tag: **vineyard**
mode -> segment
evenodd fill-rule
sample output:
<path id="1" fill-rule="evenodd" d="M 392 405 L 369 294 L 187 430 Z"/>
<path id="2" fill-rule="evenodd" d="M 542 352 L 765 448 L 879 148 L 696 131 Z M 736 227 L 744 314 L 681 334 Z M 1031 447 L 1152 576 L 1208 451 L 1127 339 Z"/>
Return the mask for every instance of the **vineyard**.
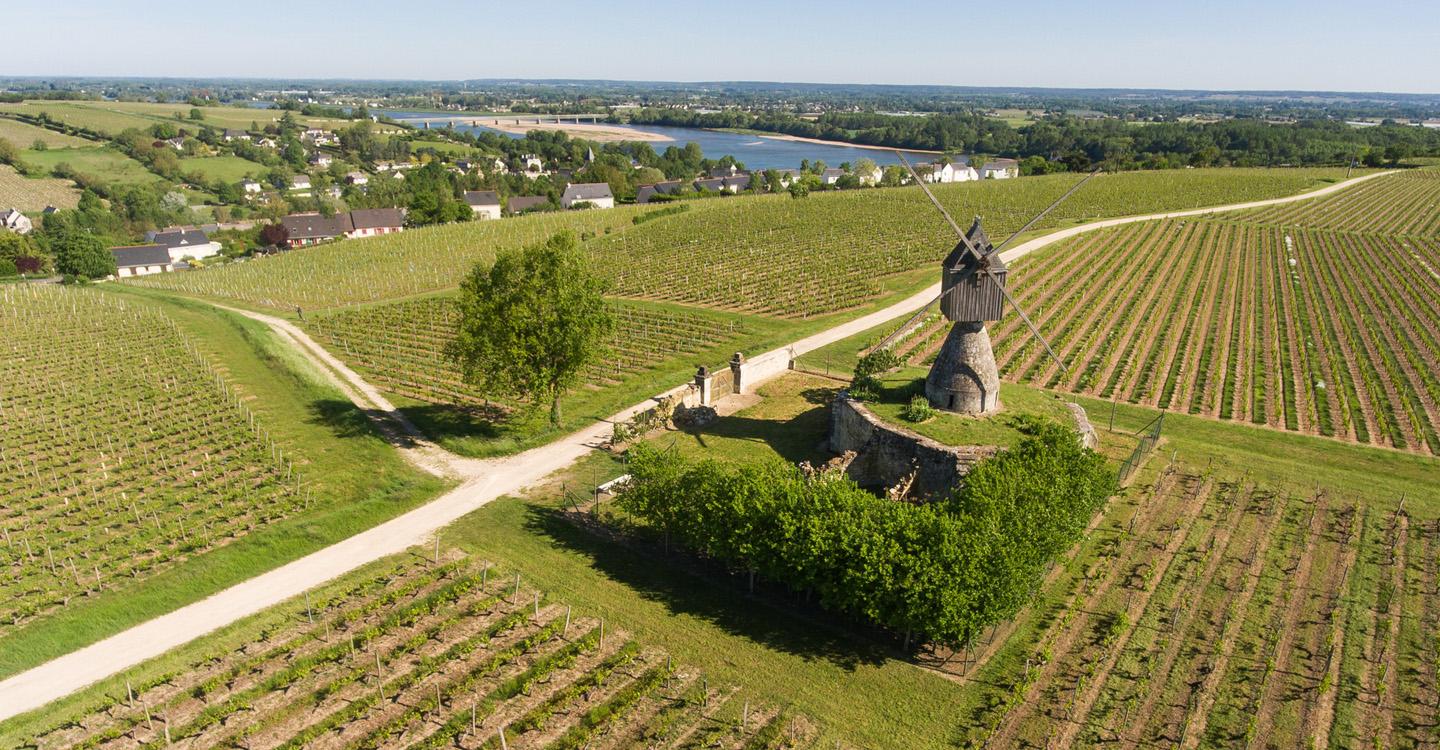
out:
<path id="1" fill-rule="evenodd" d="M 1063 373 L 1028 334 L 1013 314 L 993 328 L 997 361 L 1007 379 L 1163 408 L 1440 455 L 1440 272 L 1440 239 L 1201 220 L 1140 223 L 1090 233 L 1023 260 L 1014 285 L 1021 301 L 1069 367 Z M 1420 179 L 1389 178 L 1373 182 L 1383 190 Z"/>
<path id="2" fill-rule="evenodd" d="M 307 507 L 311 501 L 283 448 L 270 439 L 224 376 L 170 320 L 151 308 L 121 302 L 100 293 L 26 285 L 0 291 L 0 362 L 6 375 L 0 386 L 0 527 L 0 634 L 80 600 L 124 587 Z"/>
<path id="3" fill-rule="evenodd" d="M 1440 523 L 1412 518 L 1393 504 L 1365 504 L 1320 493 L 1307 497 L 1279 494 L 1242 477 L 1230 478 L 1173 464 L 1151 474 L 1154 482 L 1116 498 L 1104 522 L 1069 564 L 1056 570 L 1041 597 L 1048 607 L 1030 611 L 997 653 L 982 649 L 978 658 L 992 657 L 970 683 L 980 694 L 963 730 L 963 741 L 977 747 L 1132 747 L 1151 744 L 1168 747 L 1435 747 L 1440 737 L 1432 716 L 1437 704 L 1437 667 L 1440 663 L 1440 592 L 1437 587 Z"/>
<path id="4" fill-rule="evenodd" d="M 1312 201 L 1298 202 L 1251 210 L 1237 216 L 1240 220 L 1264 224 L 1426 236 L 1433 238 L 1440 235 L 1440 170 L 1415 170 L 1364 183 L 1351 190 L 1344 191 Z"/>
<path id="5" fill-rule="evenodd" d="M 0 204 L 7 208 L 17 208 L 23 211 L 37 212 L 51 205 L 61 208 L 72 208 L 78 203 L 79 193 L 68 181 L 51 178 L 28 178 L 21 175 L 10 166 L 0 164 Z"/>
<path id="6" fill-rule="evenodd" d="M 154 275 L 130 283 L 290 311 L 299 306 L 307 311 L 397 298 L 454 287 L 476 262 L 492 260 L 498 250 L 525 246 L 567 229 L 582 233 L 604 233 L 623 229 L 644 206 L 609 210 L 535 214 L 498 221 L 484 221 L 410 230 L 395 234 L 328 244 L 189 273 Z"/>
<path id="7" fill-rule="evenodd" d="M 519 573 L 501 575 L 486 562 L 408 557 L 292 604 L 286 618 L 237 648 L 212 649 L 196 662 L 137 682 L 127 681 L 85 707 L 83 716 L 54 722 L 27 743 L 32 748 L 228 747 L 233 748 L 562 748 L 790 748 L 814 742 L 816 731 L 804 718 L 763 704 L 677 664 L 666 653 L 631 640 L 618 624 L 586 616 L 523 585 Z"/>
<path id="8" fill-rule="evenodd" d="M 458 319 L 453 296 L 423 298 L 335 312 L 308 317 L 306 326 L 324 346 L 347 361 L 371 382 L 393 393 L 422 402 L 478 407 L 491 403 L 461 381 L 459 370 L 444 355 L 444 348 L 453 335 Z M 622 302 L 613 304 L 617 325 L 609 352 L 602 361 L 591 365 L 583 377 L 589 385 L 601 387 L 614 385 L 674 357 L 697 354 L 748 333 L 739 322 L 699 312 L 666 310 Z"/>
<path id="9" fill-rule="evenodd" d="M 647 206 L 539 215 L 415 230 L 391 236 L 334 244 L 192 273 L 150 276 L 132 283 L 284 310 L 327 308 L 396 298 L 455 287 L 474 262 L 491 259 L 499 248 L 526 245 L 564 228 L 595 236 L 587 245 L 622 295 L 790 317 L 798 317 L 853 308 L 879 295 L 878 279 L 934 264 L 954 242 L 940 217 L 917 189 L 891 189 L 814 194 L 803 201 L 774 195 L 695 202 L 687 213 L 632 225 Z M 1229 169 L 1123 173 L 1097 179 L 1043 221 L 1041 227 L 1063 226 L 1092 218 L 1205 206 L 1293 194 L 1345 174 L 1335 169 Z M 1074 184 L 1076 175 L 1056 175 L 1019 180 L 936 186 L 941 199 L 956 216 L 982 215 L 998 236 L 1016 229 Z"/>

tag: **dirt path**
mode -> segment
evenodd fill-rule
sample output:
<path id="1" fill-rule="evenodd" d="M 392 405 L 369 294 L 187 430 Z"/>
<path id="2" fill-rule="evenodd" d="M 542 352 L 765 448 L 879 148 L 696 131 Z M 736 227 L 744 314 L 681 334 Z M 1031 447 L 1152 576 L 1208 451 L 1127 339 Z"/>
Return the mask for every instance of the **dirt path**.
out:
<path id="1" fill-rule="evenodd" d="M 268 325 L 329 376 L 361 408 L 390 422 L 403 435 L 408 457 L 428 471 L 462 477 L 460 485 L 427 504 L 321 550 L 9 678 L 0 682 L 0 722 L 34 709 L 334 579 L 361 566 L 426 541 L 446 525 L 500 497 L 513 494 L 572 464 L 609 438 L 612 421 L 623 421 L 651 406 L 649 400 L 546 445 L 501 459 L 479 460 L 459 458 L 430 443 L 381 394 L 292 323 L 268 314 L 225 308 Z M 1105 227 L 1144 221 L 1246 209 L 1321 197 L 1387 174 L 1382 171 L 1295 196 L 1216 207 L 1103 220 L 1068 228 L 1026 242 L 1002 253 L 1008 263 L 1062 240 Z M 797 341 L 775 352 L 799 356 L 913 312 L 934 301 L 939 292 L 939 283 L 885 308 Z"/>

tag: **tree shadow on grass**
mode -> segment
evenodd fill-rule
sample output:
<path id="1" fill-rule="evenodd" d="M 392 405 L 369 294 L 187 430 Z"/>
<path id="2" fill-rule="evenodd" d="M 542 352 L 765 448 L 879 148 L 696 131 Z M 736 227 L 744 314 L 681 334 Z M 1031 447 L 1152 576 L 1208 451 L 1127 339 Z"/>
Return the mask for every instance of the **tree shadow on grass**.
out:
<path id="1" fill-rule="evenodd" d="M 645 599 L 665 606 L 670 614 L 697 617 L 725 631 L 779 651 L 811 660 L 826 660 L 850 672 L 863 665 L 878 666 L 897 655 L 877 639 L 879 635 L 838 625 L 839 616 L 795 601 L 795 596 L 782 587 L 757 583 L 757 595 L 746 594 L 746 577 L 732 575 L 716 565 L 673 550 L 669 555 L 640 538 L 618 537 L 568 516 L 559 508 L 527 505 L 526 529 L 561 547 L 589 556 L 595 568 Z"/>

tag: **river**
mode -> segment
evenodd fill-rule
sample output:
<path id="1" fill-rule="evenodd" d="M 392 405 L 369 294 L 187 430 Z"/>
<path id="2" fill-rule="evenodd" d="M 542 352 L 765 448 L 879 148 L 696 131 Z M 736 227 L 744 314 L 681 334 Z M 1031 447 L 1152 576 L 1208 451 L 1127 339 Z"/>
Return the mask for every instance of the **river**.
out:
<path id="1" fill-rule="evenodd" d="M 678 127 L 607 125 L 610 129 L 621 130 L 632 129 L 662 135 L 673 139 L 668 142 L 651 141 L 650 145 L 659 153 L 672 145 L 680 147 L 691 141 L 700 146 L 706 158 L 717 159 L 728 154 L 745 165 L 746 169 L 798 168 L 803 160 L 820 160 L 833 167 L 845 162 L 855 162 L 866 157 L 881 165 L 900 163 L 893 151 L 820 143 L 785 140 L 776 138 L 711 130 Z M 454 113 L 438 113 L 386 110 L 382 113 L 397 120 L 422 119 L 429 115 L 436 118 L 467 117 Z M 523 137 L 486 127 L 457 122 L 454 130 L 465 132 L 488 132 L 504 134 L 514 138 Z M 907 152 L 906 156 L 913 161 L 930 161 L 936 158 L 936 154 Z M 474 119 L 481 120 L 486 116 L 477 114 Z M 433 127 L 443 127 L 438 121 Z"/>

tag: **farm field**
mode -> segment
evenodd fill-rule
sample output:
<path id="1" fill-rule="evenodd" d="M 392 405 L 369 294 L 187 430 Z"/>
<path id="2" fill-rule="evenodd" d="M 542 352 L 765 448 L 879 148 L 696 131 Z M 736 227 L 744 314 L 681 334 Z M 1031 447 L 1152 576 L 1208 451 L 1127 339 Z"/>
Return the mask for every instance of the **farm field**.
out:
<path id="1" fill-rule="evenodd" d="M 97 178 L 103 183 L 114 185 L 134 185 L 160 182 L 162 178 L 148 170 L 139 162 L 109 146 L 91 146 L 41 151 L 27 150 L 21 153 L 26 163 L 52 170 L 60 163 L 68 164 L 78 172 Z"/>
<path id="2" fill-rule="evenodd" d="M 500 248 L 525 246 L 565 229 L 591 234 L 622 230 L 645 206 L 599 211 L 537 214 L 500 221 L 484 221 L 411 230 L 398 234 L 327 244 L 193 273 L 154 275 L 130 284 L 240 302 L 246 305 L 291 311 L 298 305 L 307 311 L 380 301 L 457 287 L 462 277 L 479 261 L 491 259 Z"/>
<path id="3" fill-rule="evenodd" d="M 512 439 L 528 445 L 537 426 L 511 411 L 519 405 L 486 400 L 461 381 L 459 372 L 442 354 L 457 322 L 453 296 L 443 295 L 358 307 L 307 316 L 303 324 L 321 344 L 363 375 L 367 381 L 395 395 L 413 421 L 449 449 L 467 455 L 483 455 L 508 448 Z M 583 375 L 585 386 L 566 397 L 561 411 L 597 419 L 684 380 L 701 361 L 716 367 L 726 361 L 735 348 L 775 328 L 775 324 L 737 316 L 619 300 L 615 305 L 617 329 L 608 354 Z"/>
<path id="4" fill-rule="evenodd" d="M 257 176 L 268 169 L 262 165 L 233 155 L 183 158 L 179 160 L 182 173 L 188 175 L 194 172 L 199 172 L 208 180 L 217 180 L 228 183 L 238 182 L 248 176 Z"/>
<path id="5" fill-rule="evenodd" d="M 205 649 L 184 666 L 111 687 L 88 702 L 78 719 L 41 720 L 30 741 L 9 746 L 106 748 L 179 744 L 192 747 L 485 748 L 506 746 L 515 748 L 729 747 L 778 748 L 802 745 L 816 735 L 807 720 L 707 679 L 626 633 L 623 623 L 603 620 L 546 597 L 522 582 L 522 574 L 453 555 L 442 561 L 406 556 L 374 566 L 302 601 L 280 606 L 268 626 L 234 646 Z"/>
<path id="6" fill-rule="evenodd" d="M 44 143 L 49 148 L 63 148 L 92 146 L 96 143 L 76 136 L 60 133 L 37 126 L 0 116 L 0 137 L 20 149 L 29 149 L 38 140 Z"/>
<path id="7" fill-rule="evenodd" d="M 114 136 L 129 128 L 145 129 L 159 122 L 166 122 L 196 128 L 206 125 L 218 128 L 248 128 L 253 121 L 262 127 L 280 116 L 279 111 L 236 107 L 201 107 L 206 119 L 192 122 L 188 117 L 191 107 L 188 103 L 162 104 L 139 102 L 77 101 L 26 101 L 17 103 L 0 103 L 0 113 L 20 114 L 33 117 L 45 112 L 52 120 Z M 303 117 L 297 114 L 296 119 L 305 124 L 331 125 L 350 122 Z"/>
<path id="8" fill-rule="evenodd" d="M 1269 225 L 1290 226 L 1435 237 L 1440 236 L 1440 169 L 1419 169 L 1365 183 L 1355 188 L 1309 202 L 1294 203 L 1250 210 L 1234 216 L 1238 220 Z"/>
<path id="9" fill-rule="evenodd" d="M 565 227 L 596 236 L 585 244 L 612 278 L 616 295 L 799 319 L 854 308 L 877 299 L 884 291 L 882 280 L 935 263 L 954 243 L 941 219 L 918 189 L 819 193 L 799 201 L 786 196 L 762 196 L 693 202 L 688 212 L 632 226 L 631 217 L 654 209 L 643 205 L 596 212 L 548 214 L 411 231 L 358 244 L 342 243 L 194 273 L 153 276 L 134 283 L 283 310 L 327 308 L 388 299 L 453 288 L 474 262 L 491 258 L 498 247 L 522 245 Z M 1043 227 L 1063 226 L 1095 218 L 1212 205 L 1288 195 L 1341 179 L 1344 169 L 1220 169 L 1125 173 L 1098 177 L 1043 221 Z M 1080 179 L 1071 174 L 1036 178 L 936 186 L 940 197 L 957 218 L 981 214 L 997 237 L 1017 228 Z"/>
<path id="10" fill-rule="evenodd" d="M 1440 239 L 1204 220 L 1144 223 L 1093 232 L 1021 261 L 1013 278 L 1017 297 L 1069 367 L 1062 373 L 1012 315 L 993 328 L 997 361 L 1005 378 L 1134 403 L 1432 454 L 1440 453 L 1440 376 L 1435 375 L 1440 353 Z M 1379 179 L 1376 190 L 1389 190 L 1392 183 L 1430 182 L 1406 176 Z"/>
<path id="11" fill-rule="evenodd" d="M 692 212 L 598 239 L 587 247 L 616 270 L 615 292 L 627 296 L 717 307 L 750 313 L 800 318 L 851 308 L 880 295 L 878 279 L 934 264 L 956 243 L 950 229 L 918 188 L 816 193 L 803 200 L 774 196 L 728 200 L 710 211 Z M 1123 173 L 1096 178 L 1036 225 L 1040 229 L 1062 227 L 1099 218 L 1229 203 L 1294 194 L 1344 174 L 1336 170 L 1269 170 L 1237 169 Z M 1073 174 L 1044 177 L 933 186 L 937 197 L 960 223 L 979 215 L 997 242 L 1029 220 L 1082 178 Z"/>
<path id="12" fill-rule="evenodd" d="M 159 304 L 138 296 L 49 286 L 8 286 L 0 299 L 5 381 L 0 390 L 0 492 L 7 500 L 0 509 L 0 673 L 8 674 L 249 577 L 399 513 L 442 488 L 442 483 L 408 466 L 339 393 L 313 385 L 319 376 L 298 368 L 294 355 L 251 325 L 238 326 L 211 309 Z"/>
<path id="13" fill-rule="evenodd" d="M 62 208 L 72 208 L 78 203 L 79 193 L 69 181 L 52 178 L 28 178 L 20 174 L 8 165 L 0 165 L 0 206 L 17 208 L 23 211 L 39 211 L 50 205 Z"/>

